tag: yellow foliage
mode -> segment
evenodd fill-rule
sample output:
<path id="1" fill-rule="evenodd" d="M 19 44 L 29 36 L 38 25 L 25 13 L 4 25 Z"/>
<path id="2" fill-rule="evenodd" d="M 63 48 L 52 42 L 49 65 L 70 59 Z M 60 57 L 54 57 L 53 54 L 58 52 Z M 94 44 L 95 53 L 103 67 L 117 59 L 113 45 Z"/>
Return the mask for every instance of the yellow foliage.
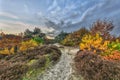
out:
<path id="1" fill-rule="evenodd" d="M 8 48 L 3 49 L 5 50 L 0 50 L 0 54 L 14 54 L 14 47 L 12 47 L 9 51 Z"/>
<path id="2" fill-rule="evenodd" d="M 5 48 L 5 49 L 0 51 L 0 54 L 10 54 L 9 50 L 7 49 L 9 48 Z"/>
<path id="3" fill-rule="evenodd" d="M 38 43 L 32 40 L 27 41 L 23 42 L 22 42 L 20 47 L 20 51 L 24 51 L 28 49 L 31 49 L 38 46 Z"/>
<path id="4" fill-rule="evenodd" d="M 13 46 L 10 50 L 10 53 L 14 54 L 14 48 Z"/>
<path id="5" fill-rule="evenodd" d="M 90 51 L 92 51 L 96 53 L 97 51 L 98 50 L 105 51 L 109 48 L 108 47 L 107 45 L 111 42 L 109 41 L 104 41 L 100 35 L 99 34 L 95 34 L 95 36 L 91 35 L 92 34 L 89 34 L 85 35 L 82 39 L 82 40 L 80 44 L 80 49 L 82 50 L 86 50 L 86 49 Z"/>

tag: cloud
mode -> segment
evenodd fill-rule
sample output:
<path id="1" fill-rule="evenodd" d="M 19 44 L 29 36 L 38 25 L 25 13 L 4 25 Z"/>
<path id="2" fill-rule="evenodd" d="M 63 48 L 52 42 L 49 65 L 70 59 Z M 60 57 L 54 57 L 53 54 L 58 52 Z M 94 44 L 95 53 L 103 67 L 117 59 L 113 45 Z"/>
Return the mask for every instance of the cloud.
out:
<path id="1" fill-rule="evenodd" d="M 57 2 L 58 1 L 54 0 L 52 4 L 47 10 L 50 11 L 57 6 L 58 6 Z"/>
<path id="2" fill-rule="evenodd" d="M 71 19 L 73 22 L 74 23 L 82 23 L 86 24 L 93 21 L 93 20 L 97 19 L 95 20 L 100 19 L 102 18 L 102 19 L 107 17 L 111 14 L 113 14 L 115 9 L 111 8 L 105 9 L 109 6 L 115 7 L 116 5 L 117 4 L 113 2 L 115 0 L 110 0 L 112 1 L 109 0 L 105 0 L 107 1 L 101 0 L 95 1 L 93 0 L 92 2 L 90 1 L 86 1 L 85 4 L 83 3 L 81 4 L 84 4 L 84 6 L 80 7 L 79 11 L 83 14 L 78 15 L 78 18 L 77 18 L 73 20 Z M 108 9 L 109 11 L 111 13 L 108 13 Z M 113 3 L 111 4 L 110 5 L 111 2 Z M 82 11 L 81 9 L 82 7 Z M 85 22 L 87 21 L 87 23 Z M 92 21 L 89 21 L 90 20 Z"/>
<path id="3" fill-rule="evenodd" d="M 26 23 L 25 23 L 18 21 L 0 21 L 0 29 L 4 30 L 3 31 L 3 32 L 8 33 L 17 33 L 25 31 L 26 28 L 27 30 L 27 28 L 31 30 L 32 30 L 36 27 L 40 28 L 42 31 L 42 32 L 46 33 L 55 31 L 54 30 L 54 28 L 45 26 L 37 25 Z"/>
<path id="4" fill-rule="evenodd" d="M 104 4 L 105 3 L 100 3 L 95 5 L 91 7 L 90 7 L 84 11 L 80 17 L 81 18 L 79 18 L 73 22 L 71 23 L 74 24 L 84 22 L 85 19 L 89 18 L 90 15 L 94 14 L 95 10 L 96 10 L 103 6 Z"/>
<path id="5" fill-rule="evenodd" d="M 19 17 L 9 13 L 4 12 L 0 12 L 0 16 L 6 17 L 14 19 L 19 19 Z"/>

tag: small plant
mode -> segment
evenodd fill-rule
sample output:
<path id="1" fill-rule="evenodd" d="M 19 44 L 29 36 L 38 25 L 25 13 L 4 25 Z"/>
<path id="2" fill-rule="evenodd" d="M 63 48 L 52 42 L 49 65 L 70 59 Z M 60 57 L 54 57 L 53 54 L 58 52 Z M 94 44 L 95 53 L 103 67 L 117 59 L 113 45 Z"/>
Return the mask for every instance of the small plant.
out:
<path id="1" fill-rule="evenodd" d="M 10 53 L 13 53 L 11 54 L 15 53 L 14 48 L 13 46 L 10 50 Z"/>
<path id="2" fill-rule="evenodd" d="M 114 50 L 116 50 L 120 51 L 120 44 L 119 40 L 117 40 L 112 42 L 107 46 L 113 51 Z"/>
<path id="3" fill-rule="evenodd" d="M 39 44 L 44 44 L 44 40 L 42 38 L 38 37 L 33 37 L 35 38 L 31 39 Z"/>
<path id="4" fill-rule="evenodd" d="M 0 50 L 0 54 L 10 54 L 10 50 L 9 52 L 8 48 L 4 48 L 6 49 Z"/>

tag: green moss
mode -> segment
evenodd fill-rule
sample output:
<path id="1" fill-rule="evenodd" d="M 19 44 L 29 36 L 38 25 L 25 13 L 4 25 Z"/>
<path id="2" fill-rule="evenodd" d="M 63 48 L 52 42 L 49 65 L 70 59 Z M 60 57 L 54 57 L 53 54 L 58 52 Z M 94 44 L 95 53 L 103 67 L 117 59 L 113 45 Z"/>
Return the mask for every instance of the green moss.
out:
<path id="1" fill-rule="evenodd" d="M 36 77 L 45 70 L 45 68 L 41 68 L 39 69 L 33 69 L 27 72 L 25 76 L 24 78 L 23 76 L 23 80 L 36 80 Z"/>
<path id="2" fill-rule="evenodd" d="M 45 55 L 45 59 L 46 61 L 44 67 L 41 67 L 36 69 L 30 68 L 29 70 L 25 75 L 22 80 L 36 80 L 37 76 L 43 73 L 44 73 L 45 69 L 46 69 L 51 65 L 51 61 L 49 57 L 51 56 L 49 55 Z M 28 64 L 28 65 L 32 65 L 35 61 L 36 63 L 36 60 L 31 60 Z"/>

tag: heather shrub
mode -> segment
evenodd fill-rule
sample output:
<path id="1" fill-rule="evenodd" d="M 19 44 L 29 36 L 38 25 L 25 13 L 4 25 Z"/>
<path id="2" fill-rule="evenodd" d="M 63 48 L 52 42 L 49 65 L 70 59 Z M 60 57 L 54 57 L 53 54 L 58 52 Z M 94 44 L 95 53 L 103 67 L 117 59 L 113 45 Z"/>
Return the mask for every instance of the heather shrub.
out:
<path id="1" fill-rule="evenodd" d="M 83 76 L 85 80 L 119 80 L 120 78 L 120 64 L 116 62 L 113 62 L 105 60 L 100 56 L 97 56 L 99 55 L 92 53 L 94 52 L 86 51 L 79 51 L 76 55 L 76 57 L 74 59 L 75 64 L 75 68 L 76 74 Z"/>

